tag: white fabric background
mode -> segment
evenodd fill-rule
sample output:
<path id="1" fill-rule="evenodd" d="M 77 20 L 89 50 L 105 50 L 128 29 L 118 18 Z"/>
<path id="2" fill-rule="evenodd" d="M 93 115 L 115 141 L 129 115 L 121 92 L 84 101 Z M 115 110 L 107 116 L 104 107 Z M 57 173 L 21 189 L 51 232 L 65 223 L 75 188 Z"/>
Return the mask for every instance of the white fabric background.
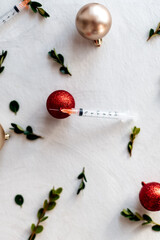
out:
<path id="1" fill-rule="evenodd" d="M 142 240 L 146 239 L 159 240 L 160 233 L 153 232 L 150 226 L 142 227 L 138 224 L 129 222 L 120 216 L 120 210 L 128 207 L 141 213 L 148 213 L 140 205 L 138 195 L 142 182 L 160 181 L 160 133 L 160 37 L 155 38 L 146 43 L 148 32 L 151 27 L 155 28 L 160 20 L 160 0 L 106 0 L 97 1 L 108 7 L 113 17 L 113 23 L 110 33 L 105 37 L 101 48 L 95 48 L 92 43 L 82 38 L 77 32 L 75 26 L 75 17 L 80 7 L 91 1 L 83 0 L 69 0 L 49 1 L 41 0 L 42 5 L 52 16 L 48 19 L 44 19 L 30 11 L 25 11 L 0 28 L 0 49 L 8 50 L 8 55 L 4 64 L 6 68 L 4 73 L 0 75 L 0 108 L 1 122 L 7 132 L 12 121 L 24 127 L 31 125 L 36 133 L 44 136 L 44 140 L 38 140 L 34 142 L 27 141 L 24 136 L 13 134 L 0 153 L 1 157 L 0 164 L 0 239 L 7 240 L 15 240 L 28 239 L 30 232 L 30 224 L 37 221 L 36 214 L 52 186 L 65 188 L 63 193 L 54 211 L 49 213 L 49 218 L 44 224 L 44 232 L 37 237 L 37 239 L 58 240 L 103 240 L 107 239 L 122 240 Z M 124 111 L 128 110 L 139 115 L 137 126 L 141 128 L 141 132 L 135 142 L 132 159 L 128 156 L 127 145 L 133 123 L 122 123 L 114 121 L 80 118 L 70 118 L 63 120 L 53 119 L 48 113 L 45 106 L 48 95 L 59 88 L 69 91 L 74 96 L 77 107 L 97 108 Z M 58 70 L 59 66 L 46 55 L 53 48 L 63 54 L 73 76 L 69 77 L 61 75 Z M 88 181 L 86 188 L 82 194 L 77 196 L 76 191 L 80 183 L 76 178 L 84 166 L 86 167 L 86 174 Z M 6 13 L 16 2 L 12 0 L 1 0 L 0 14 Z M 15 99 L 20 103 L 20 110 L 16 117 L 8 108 L 9 102 Z M 25 202 L 22 209 L 14 204 L 14 196 L 19 193 L 24 196 Z M 154 219 L 160 222 L 160 213 L 149 213 Z"/>

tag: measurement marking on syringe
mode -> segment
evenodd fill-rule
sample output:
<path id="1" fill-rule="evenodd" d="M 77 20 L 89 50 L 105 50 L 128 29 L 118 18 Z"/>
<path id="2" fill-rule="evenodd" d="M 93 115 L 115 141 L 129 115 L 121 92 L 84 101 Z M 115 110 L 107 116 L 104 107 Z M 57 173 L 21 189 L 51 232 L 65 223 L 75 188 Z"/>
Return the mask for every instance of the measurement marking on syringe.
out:
<path id="1" fill-rule="evenodd" d="M 0 16 L 0 24 L 4 24 L 9 20 L 15 15 L 25 8 L 30 0 L 25 0 L 23 1 L 19 4 L 14 6 L 11 10 L 2 16 Z"/>

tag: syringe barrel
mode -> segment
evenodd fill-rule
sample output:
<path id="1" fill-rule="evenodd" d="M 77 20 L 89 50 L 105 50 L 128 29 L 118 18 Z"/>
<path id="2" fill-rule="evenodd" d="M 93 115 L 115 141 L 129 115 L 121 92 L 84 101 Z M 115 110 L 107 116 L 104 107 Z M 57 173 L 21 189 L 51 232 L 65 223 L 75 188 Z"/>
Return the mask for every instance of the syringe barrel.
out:
<path id="1" fill-rule="evenodd" d="M 2 16 L 0 18 L 0 25 L 1 25 L 7 22 L 8 21 L 20 11 L 17 6 L 14 6 L 13 8 Z"/>

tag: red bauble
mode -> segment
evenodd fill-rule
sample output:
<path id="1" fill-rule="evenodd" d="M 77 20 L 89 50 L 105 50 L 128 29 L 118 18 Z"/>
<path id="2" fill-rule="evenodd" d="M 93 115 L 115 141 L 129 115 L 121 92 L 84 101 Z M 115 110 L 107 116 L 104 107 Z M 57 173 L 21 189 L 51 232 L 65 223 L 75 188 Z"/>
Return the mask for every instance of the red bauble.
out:
<path id="1" fill-rule="evenodd" d="M 60 111 L 55 111 L 58 110 L 59 110 L 63 108 L 66 109 L 70 109 L 75 107 L 75 101 L 72 95 L 68 92 L 64 90 L 58 90 L 52 93 L 51 93 L 47 100 L 47 102 L 46 104 L 48 112 L 55 118 L 59 119 L 63 119 L 68 117 L 71 115 L 64 113 L 63 113 Z M 52 109 L 56 109 L 57 110 L 50 110 Z"/>
<path id="2" fill-rule="evenodd" d="M 150 211 L 159 211 L 160 209 L 160 183 L 154 182 L 153 182 L 146 184 L 143 182 L 142 181 L 142 186 L 143 186 L 139 194 L 139 197 L 140 201 L 144 208 L 145 208 Z"/>

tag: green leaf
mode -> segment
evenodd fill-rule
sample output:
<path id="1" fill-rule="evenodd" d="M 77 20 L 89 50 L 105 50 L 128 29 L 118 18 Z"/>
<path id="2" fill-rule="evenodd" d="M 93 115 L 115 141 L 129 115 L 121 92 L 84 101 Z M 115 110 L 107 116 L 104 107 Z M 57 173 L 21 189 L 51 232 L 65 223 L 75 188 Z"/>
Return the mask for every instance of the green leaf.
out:
<path id="1" fill-rule="evenodd" d="M 9 106 L 10 110 L 16 114 L 18 112 L 19 108 L 19 103 L 16 101 L 14 100 L 10 102 Z"/>
<path id="2" fill-rule="evenodd" d="M 135 135 L 138 135 L 140 131 L 140 128 L 136 128 L 134 132 Z"/>
<path id="3" fill-rule="evenodd" d="M 4 71 L 5 67 L 3 66 L 1 67 L 0 68 L 0 73 L 2 73 Z"/>
<path id="4" fill-rule="evenodd" d="M 68 69 L 69 68 L 63 66 L 60 68 L 60 72 L 63 74 L 67 74 L 71 76 L 71 74 Z"/>
<path id="5" fill-rule="evenodd" d="M 47 210 L 49 211 L 53 209 L 56 205 L 56 203 L 54 202 L 50 202 L 48 206 L 48 209 Z"/>
<path id="6" fill-rule="evenodd" d="M 128 210 L 124 209 L 123 208 L 123 212 L 125 215 L 129 215 L 130 217 L 131 214 Z"/>
<path id="7" fill-rule="evenodd" d="M 17 205 L 22 206 L 24 202 L 23 196 L 21 195 L 16 195 L 15 197 L 15 201 Z"/>
<path id="8" fill-rule="evenodd" d="M 62 54 L 59 54 L 57 55 L 59 59 L 59 62 L 62 66 L 64 63 L 64 58 Z"/>
<path id="9" fill-rule="evenodd" d="M 158 225 L 154 225 L 152 228 L 152 230 L 156 231 L 160 231 L 160 226 Z"/>
<path id="10" fill-rule="evenodd" d="M 43 230 L 43 226 L 40 225 L 36 228 L 35 233 L 37 234 L 41 233 Z"/>
<path id="11" fill-rule="evenodd" d="M 134 126 L 134 129 L 133 127 L 132 131 L 134 135 L 136 131 L 136 126 Z"/>
<path id="12" fill-rule="evenodd" d="M 125 217 L 128 216 L 122 211 L 121 210 L 120 214 Z"/>
<path id="13" fill-rule="evenodd" d="M 63 189 L 64 188 L 59 188 L 55 190 L 55 193 L 60 194 L 62 193 Z"/>
<path id="14" fill-rule="evenodd" d="M 39 209 L 39 210 L 37 214 L 38 219 L 42 219 L 40 218 L 44 217 L 45 213 L 43 208 Z"/>
<path id="15" fill-rule="evenodd" d="M 4 61 L 7 55 L 7 51 L 2 51 L 3 61 Z"/>
<path id="16" fill-rule="evenodd" d="M 33 130 L 31 126 L 27 126 L 26 131 L 24 131 L 24 133 L 25 135 L 29 135 L 33 133 Z"/>
<path id="17" fill-rule="evenodd" d="M 77 194 L 78 195 L 81 191 L 81 189 L 78 189 Z"/>
<path id="18" fill-rule="evenodd" d="M 132 215 L 129 215 L 125 213 L 124 214 L 124 210 L 123 212 L 122 210 L 120 214 L 125 217 L 128 218 L 132 217 L 130 216 Z"/>
<path id="19" fill-rule="evenodd" d="M 55 50 L 56 49 L 52 50 L 49 52 L 48 53 L 50 57 L 54 59 L 58 64 L 59 62 L 59 60 Z"/>
<path id="20" fill-rule="evenodd" d="M 39 138 L 43 138 L 42 137 L 35 134 L 30 134 L 25 137 L 29 140 L 35 140 Z"/>
<path id="21" fill-rule="evenodd" d="M 131 210 L 127 208 L 128 209 L 123 209 L 123 212 L 122 210 L 121 215 L 127 218 L 131 221 L 140 221 L 141 219 L 141 217 L 138 213 L 134 214 Z"/>
<path id="22" fill-rule="evenodd" d="M 78 179 L 80 179 L 84 178 L 84 173 L 81 173 L 78 177 Z"/>
<path id="23" fill-rule="evenodd" d="M 131 217 L 128 219 L 131 221 L 140 221 L 140 219 L 135 215 Z"/>
<path id="24" fill-rule="evenodd" d="M 35 229 L 35 224 L 32 224 L 31 227 L 31 228 L 32 233 Z"/>
<path id="25" fill-rule="evenodd" d="M 81 191 L 85 188 L 85 183 L 82 181 L 77 192 L 77 196 L 80 192 Z"/>
<path id="26" fill-rule="evenodd" d="M 45 14 L 45 10 L 42 8 L 38 8 L 38 10 L 40 14 L 40 15 L 44 16 Z"/>
<path id="27" fill-rule="evenodd" d="M 55 190 L 53 188 L 49 193 L 49 198 L 51 202 L 54 194 L 55 194 Z"/>
<path id="28" fill-rule="evenodd" d="M 29 4 L 34 13 L 37 13 L 37 8 L 43 6 L 38 2 L 32 1 L 34 2 L 31 1 L 27 4 Z"/>
<path id="29" fill-rule="evenodd" d="M 42 8 L 37 8 L 38 11 L 41 16 L 42 16 L 46 18 L 51 16 Z"/>
<path id="30" fill-rule="evenodd" d="M 46 209 L 48 204 L 48 202 L 49 201 L 45 200 L 43 206 L 44 209 Z"/>
<path id="31" fill-rule="evenodd" d="M 149 38 L 151 38 L 154 33 L 154 30 L 152 29 L 150 29 L 149 34 Z"/>
<path id="32" fill-rule="evenodd" d="M 39 221 L 41 222 L 46 221 L 44 220 L 48 219 L 48 216 L 44 217 Z"/>
<path id="33" fill-rule="evenodd" d="M 53 188 L 49 193 L 49 198 L 52 198 L 52 196 L 55 192 L 55 190 Z"/>
<path id="34" fill-rule="evenodd" d="M 29 5 L 35 7 L 33 8 L 41 7 L 43 5 L 38 2 L 34 1 L 30 1 L 29 4 Z"/>
<path id="35" fill-rule="evenodd" d="M 53 194 L 52 199 L 52 201 L 55 201 L 59 199 L 61 197 L 57 194 Z"/>
<path id="36" fill-rule="evenodd" d="M 33 133 L 33 130 L 31 126 L 27 126 L 26 131 L 30 132 L 28 133 Z"/>
<path id="37" fill-rule="evenodd" d="M 133 143 L 130 141 L 128 144 L 128 150 L 130 154 L 131 155 Z"/>
<path id="38" fill-rule="evenodd" d="M 14 130 L 14 132 L 18 134 L 22 134 L 24 131 L 24 129 L 18 125 L 13 123 L 11 123 L 11 126 L 14 127 L 9 129 Z"/>
<path id="39" fill-rule="evenodd" d="M 1 66 L 4 60 L 4 56 L 2 55 L 0 59 L 0 64 Z"/>
<path id="40" fill-rule="evenodd" d="M 49 198 L 51 202 L 53 202 L 59 199 L 60 198 L 59 194 L 54 193 L 54 191 L 52 189 L 49 194 Z"/>
<path id="41" fill-rule="evenodd" d="M 86 183 L 87 181 L 85 174 L 84 173 L 84 179 Z"/>
<path id="42" fill-rule="evenodd" d="M 148 222 L 152 222 L 152 218 L 149 216 L 145 214 L 143 215 L 143 219 L 147 221 Z"/>
<path id="43" fill-rule="evenodd" d="M 135 215 L 134 214 L 128 207 L 127 209 L 128 213 L 130 213 L 131 215 Z"/>
<path id="44" fill-rule="evenodd" d="M 7 55 L 7 51 L 2 51 L 2 54 L 0 56 L 0 72 L 1 74 L 4 70 L 5 68 L 6 67 L 2 66 L 2 64 L 4 61 Z"/>
<path id="45" fill-rule="evenodd" d="M 30 3 L 30 6 L 33 12 L 36 13 L 37 13 L 37 8 L 33 7 Z"/>

